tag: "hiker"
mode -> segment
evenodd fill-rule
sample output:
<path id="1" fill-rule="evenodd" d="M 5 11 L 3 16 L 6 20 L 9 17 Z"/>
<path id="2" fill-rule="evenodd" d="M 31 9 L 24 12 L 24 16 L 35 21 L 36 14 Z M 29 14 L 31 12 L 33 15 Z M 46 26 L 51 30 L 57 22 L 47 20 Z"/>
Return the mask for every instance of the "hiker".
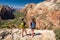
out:
<path id="1" fill-rule="evenodd" d="M 22 37 L 24 37 L 23 33 L 25 32 L 27 34 L 26 28 L 26 24 L 24 20 L 24 18 L 20 19 L 23 21 L 21 22 L 19 27 L 20 27 L 21 30 L 22 28 Z"/>
<path id="2" fill-rule="evenodd" d="M 30 24 L 31 25 L 32 37 L 34 37 L 34 30 L 36 26 L 35 18 L 34 20 L 33 18 Z"/>

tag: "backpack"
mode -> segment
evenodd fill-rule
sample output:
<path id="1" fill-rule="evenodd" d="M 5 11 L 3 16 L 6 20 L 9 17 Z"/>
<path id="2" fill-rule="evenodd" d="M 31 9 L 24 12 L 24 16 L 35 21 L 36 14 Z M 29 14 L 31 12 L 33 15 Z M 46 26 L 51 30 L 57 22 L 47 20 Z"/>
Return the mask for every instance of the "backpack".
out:
<path id="1" fill-rule="evenodd" d="M 36 26 L 36 23 L 34 22 L 31 23 L 31 27 L 33 30 Z"/>
<path id="2" fill-rule="evenodd" d="M 19 29 L 20 28 L 25 28 L 26 23 L 24 22 L 20 23 Z"/>

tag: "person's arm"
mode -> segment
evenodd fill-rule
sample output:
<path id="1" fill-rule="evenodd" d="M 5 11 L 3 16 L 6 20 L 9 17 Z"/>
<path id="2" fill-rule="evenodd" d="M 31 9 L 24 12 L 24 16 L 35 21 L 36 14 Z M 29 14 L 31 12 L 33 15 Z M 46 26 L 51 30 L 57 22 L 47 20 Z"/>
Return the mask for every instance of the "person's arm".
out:
<path id="1" fill-rule="evenodd" d="M 25 21 L 24 24 L 26 28 L 27 26 L 26 22 Z"/>
<path id="2" fill-rule="evenodd" d="M 30 28 L 32 25 L 32 23 L 30 23 Z"/>

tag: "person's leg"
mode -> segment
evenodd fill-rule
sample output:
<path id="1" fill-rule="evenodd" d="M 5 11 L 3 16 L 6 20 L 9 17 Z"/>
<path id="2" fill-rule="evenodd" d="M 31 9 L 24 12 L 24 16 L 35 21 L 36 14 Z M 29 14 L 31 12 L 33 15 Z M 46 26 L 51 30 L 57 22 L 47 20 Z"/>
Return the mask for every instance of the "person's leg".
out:
<path id="1" fill-rule="evenodd" d="M 32 37 L 34 37 L 34 29 L 32 29 Z"/>
<path id="2" fill-rule="evenodd" d="M 22 36 L 23 38 L 24 29 L 22 29 Z"/>
<path id="3" fill-rule="evenodd" d="M 27 31 L 25 27 L 25 33 L 27 36 Z"/>

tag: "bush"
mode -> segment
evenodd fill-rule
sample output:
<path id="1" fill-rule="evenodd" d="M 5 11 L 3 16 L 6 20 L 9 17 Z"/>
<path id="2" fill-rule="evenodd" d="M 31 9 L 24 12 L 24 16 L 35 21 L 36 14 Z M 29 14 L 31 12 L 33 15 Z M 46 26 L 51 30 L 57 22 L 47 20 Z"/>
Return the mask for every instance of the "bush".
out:
<path id="1" fill-rule="evenodd" d="M 2 25 L 4 26 L 0 26 L 0 28 L 11 28 L 7 25 Z"/>
<path id="2" fill-rule="evenodd" d="M 54 31 L 56 36 L 56 40 L 60 40 L 60 27 L 59 29 L 55 29 Z"/>

